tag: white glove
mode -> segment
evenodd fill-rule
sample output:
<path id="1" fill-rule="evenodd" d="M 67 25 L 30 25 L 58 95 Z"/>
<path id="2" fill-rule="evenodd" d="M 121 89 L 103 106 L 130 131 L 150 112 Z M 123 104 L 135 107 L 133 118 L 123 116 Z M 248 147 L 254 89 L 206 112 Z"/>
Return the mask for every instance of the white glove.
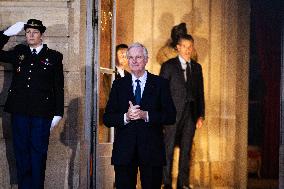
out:
<path id="1" fill-rule="evenodd" d="M 50 131 L 53 130 L 54 127 L 57 126 L 62 118 L 61 116 L 54 116 L 51 123 Z"/>
<path id="2" fill-rule="evenodd" d="M 5 30 L 3 34 L 7 36 L 11 36 L 16 35 L 21 32 L 24 27 L 24 24 L 26 23 L 22 22 L 17 22 L 17 23 L 11 26 L 6 30 Z"/>

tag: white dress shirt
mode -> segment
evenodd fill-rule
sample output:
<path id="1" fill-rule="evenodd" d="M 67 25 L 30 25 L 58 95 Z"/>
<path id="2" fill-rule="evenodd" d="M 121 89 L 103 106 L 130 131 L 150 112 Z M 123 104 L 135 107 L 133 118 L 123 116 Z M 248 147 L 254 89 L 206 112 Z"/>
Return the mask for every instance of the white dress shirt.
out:
<path id="1" fill-rule="evenodd" d="M 116 66 L 117 71 L 121 77 L 124 77 L 125 76 L 124 69 L 117 67 Z"/>
<path id="2" fill-rule="evenodd" d="M 186 62 L 188 61 L 184 60 L 180 55 L 178 57 L 181 64 L 181 66 L 184 72 L 183 71 L 184 75 L 185 81 L 187 81 L 187 77 L 186 72 L 187 65 Z M 189 65 L 191 66 L 191 61 L 189 61 Z"/>
<path id="3" fill-rule="evenodd" d="M 41 44 L 41 45 L 35 48 L 30 47 L 31 52 L 33 52 L 33 49 L 36 49 L 36 54 L 37 54 L 42 50 L 43 46 L 43 44 Z"/>
<path id="4" fill-rule="evenodd" d="M 147 78 L 147 71 L 145 71 L 143 75 L 139 78 L 136 78 L 132 73 L 131 76 L 132 74 L 132 79 L 133 93 L 135 96 L 135 92 L 137 85 L 136 79 L 137 81 L 137 79 L 140 80 L 141 94 L 141 98 L 142 98 L 146 82 Z"/>
<path id="5" fill-rule="evenodd" d="M 140 80 L 141 95 L 141 99 L 142 99 L 145 86 L 147 79 L 147 72 L 146 70 L 142 76 L 138 78 L 136 77 L 132 74 L 131 73 L 132 77 L 132 81 L 133 93 L 135 96 L 135 92 L 137 85 L 136 79 L 137 81 L 137 79 Z M 125 126 L 128 122 L 129 123 L 126 118 L 126 112 L 124 115 L 124 124 Z M 146 118 L 145 122 L 149 122 L 149 118 L 148 111 L 146 112 L 147 116 L 146 114 Z"/>

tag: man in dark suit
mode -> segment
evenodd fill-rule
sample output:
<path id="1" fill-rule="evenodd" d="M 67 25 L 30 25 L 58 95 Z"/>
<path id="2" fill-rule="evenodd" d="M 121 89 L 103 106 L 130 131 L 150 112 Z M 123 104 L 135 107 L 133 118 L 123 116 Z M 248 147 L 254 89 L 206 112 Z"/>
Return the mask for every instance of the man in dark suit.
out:
<path id="1" fill-rule="evenodd" d="M 172 189 L 172 178 L 171 178 L 173 155 L 175 144 L 179 144 L 180 149 L 178 175 L 178 181 L 177 183 L 178 189 L 186 188 L 190 188 L 189 183 L 189 165 L 191 149 L 196 126 L 198 128 L 202 127 L 205 111 L 203 79 L 203 78 L 201 65 L 190 59 L 193 48 L 194 41 L 191 35 L 186 34 L 181 36 L 177 43 L 178 56 L 167 61 L 161 66 L 160 76 L 161 76 L 169 80 L 173 99 L 177 112 L 177 122 L 173 125 L 164 127 L 165 141 L 166 147 L 167 165 L 164 169 L 164 174 L 163 176 L 165 189 Z"/>
<path id="2" fill-rule="evenodd" d="M 115 181 L 117 189 L 136 189 L 136 184 L 137 170 L 139 166 L 141 183 L 143 189 L 160 189 L 162 180 L 162 169 L 165 164 L 165 152 L 163 140 L 163 130 L 162 125 L 175 124 L 176 112 L 171 96 L 168 81 L 160 77 L 145 71 L 145 67 L 148 61 L 148 54 L 147 49 L 141 44 L 135 43 L 128 48 L 127 55 L 131 75 L 126 76 L 120 79 L 114 80 L 109 98 L 105 111 L 103 119 L 104 123 L 107 127 L 116 127 L 115 139 L 113 144 L 112 161 L 115 171 Z"/>
<path id="3" fill-rule="evenodd" d="M 27 23 L 19 22 L 10 27 L 3 32 L 0 32 L 0 49 L 8 42 L 10 36 L 17 35 L 24 27 L 27 45 L 19 44 L 9 51 L 0 50 L 0 61 L 13 64 L 13 77 L 4 110 L 8 112 L 12 113 L 12 124 L 14 148 L 16 160 L 18 179 L 18 185 L 19 189 L 39 189 L 44 188 L 44 183 L 46 163 L 50 130 L 58 124 L 63 115 L 64 107 L 64 88 L 63 67 L 62 63 L 63 55 L 58 52 L 48 48 L 42 41 L 43 35 L 46 29 L 40 20 L 30 19 Z"/>
<path id="4" fill-rule="evenodd" d="M 126 68 L 128 63 L 127 59 L 126 54 L 128 47 L 126 44 L 120 44 L 116 46 L 116 57 L 115 64 L 116 62 L 115 69 L 115 79 L 117 79 L 123 77 L 128 74 L 131 74 L 124 68 Z"/>

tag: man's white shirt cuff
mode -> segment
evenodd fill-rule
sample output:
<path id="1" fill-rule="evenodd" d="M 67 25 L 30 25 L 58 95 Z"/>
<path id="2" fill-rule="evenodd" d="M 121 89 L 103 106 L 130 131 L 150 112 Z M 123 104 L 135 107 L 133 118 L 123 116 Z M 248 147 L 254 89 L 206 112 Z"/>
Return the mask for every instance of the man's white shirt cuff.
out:
<path id="1" fill-rule="evenodd" d="M 126 117 L 126 113 L 124 113 L 124 125 L 128 124 L 130 122 L 128 121 L 127 121 Z M 145 122 L 149 122 L 149 118 L 148 111 L 146 111 L 147 116 L 146 114 L 146 118 Z"/>

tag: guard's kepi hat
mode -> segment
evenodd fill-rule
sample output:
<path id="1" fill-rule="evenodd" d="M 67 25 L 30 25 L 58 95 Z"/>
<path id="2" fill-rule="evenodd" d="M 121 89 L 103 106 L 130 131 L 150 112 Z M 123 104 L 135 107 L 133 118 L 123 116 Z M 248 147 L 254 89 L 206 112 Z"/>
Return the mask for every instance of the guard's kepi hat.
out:
<path id="1" fill-rule="evenodd" d="M 42 33 L 44 33 L 46 29 L 46 28 L 42 23 L 42 21 L 35 19 L 29 19 L 27 23 L 28 24 L 24 24 L 24 30 L 26 30 L 28 28 L 32 28 L 37 29 Z"/>

